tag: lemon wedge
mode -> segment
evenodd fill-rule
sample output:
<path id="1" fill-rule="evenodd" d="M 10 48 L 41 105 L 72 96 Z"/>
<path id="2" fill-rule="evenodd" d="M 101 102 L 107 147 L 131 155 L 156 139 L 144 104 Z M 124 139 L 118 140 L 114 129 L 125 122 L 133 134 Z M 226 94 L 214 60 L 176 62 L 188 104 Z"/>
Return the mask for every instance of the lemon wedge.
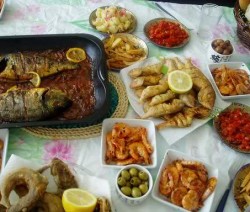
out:
<path id="1" fill-rule="evenodd" d="M 183 71 L 175 70 L 177 71 L 170 72 L 168 75 L 168 80 L 169 88 L 174 92 L 179 94 L 188 92 L 192 88 L 193 84 L 192 79 L 190 75 Z"/>
<path id="2" fill-rule="evenodd" d="M 66 54 L 66 58 L 70 61 L 76 63 L 78 63 L 86 59 L 86 53 L 84 49 L 80 48 L 71 48 L 67 50 Z"/>
<path id="3" fill-rule="evenodd" d="M 77 188 L 71 188 L 73 189 L 68 189 L 64 191 L 62 198 L 62 203 L 65 211 L 68 212 L 93 212 L 97 203 L 97 198 L 92 194 L 87 191 Z"/>
<path id="4" fill-rule="evenodd" d="M 41 79 L 38 73 L 31 71 L 30 72 L 26 72 L 31 75 L 32 75 L 32 79 L 31 77 L 30 81 L 35 87 L 39 87 L 41 83 Z"/>

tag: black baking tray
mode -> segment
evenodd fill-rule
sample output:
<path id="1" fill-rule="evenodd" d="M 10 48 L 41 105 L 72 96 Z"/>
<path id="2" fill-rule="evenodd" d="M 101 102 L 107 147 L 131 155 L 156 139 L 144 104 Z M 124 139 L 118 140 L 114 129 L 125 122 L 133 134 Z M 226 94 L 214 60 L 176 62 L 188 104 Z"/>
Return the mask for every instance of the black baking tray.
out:
<path id="1" fill-rule="evenodd" d="M 33 51 L 51 49 L 57 49 L 68 48 L 76 46 L 82 48 L 84 48 L 90 58 L 91 58 L 93 66 L 92 67 L 92 75 L 94 83 L 94 93 L 96 101 L 95 104 L 94 112 L 88 116 L 84 117 L 83 119 L 71 120 L 62 120 L 48 119 L 41 121 L 15 122 L 0 122 L 0 128 L 24 127 L 41 126 L 59 127 L 68 128 L 72 126 L 77 127 L 88 126 L 96 123 L 105 118 L 105 116 L 108 112 L 109 108 L 109 101 L 108 76 L 106 64 L 106 58 L 104 48 L 102 41 L 98 38 L 92 35 L 88 34 L 53 34 L 51 35 L 35 35 L 13 36 L 4 36 L 0 37 L 0 54 L 6 54 L 15 52 L 26 51 Z"/>

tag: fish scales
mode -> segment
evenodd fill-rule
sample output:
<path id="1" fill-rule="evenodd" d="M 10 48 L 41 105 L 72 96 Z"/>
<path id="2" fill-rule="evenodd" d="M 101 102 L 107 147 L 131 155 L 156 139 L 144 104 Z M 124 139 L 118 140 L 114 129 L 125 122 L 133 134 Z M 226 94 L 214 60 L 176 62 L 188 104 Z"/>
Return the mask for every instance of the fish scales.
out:
<path id="1" fill-rule="evenodd" d="M 45 52 L 41 53 L 35 53 L 29 52 L 23 53 L 19 53 L 9 54 L 4 57 L 0 57 L 0 78 L 12 80 L 29 80 L 32 76 L 27 72 L 36 72 L 41 78 L 52 75 L 65 70 L 70 70 L 79 68 L 79 64 L 71 62 L 62 57 L 57 56 L 55 52 L 53 53 L 47 52 L 47 55 Z"/>
<path id="2" fill-rule="evenodd" d="M 34 88 L 29 90 L 24 90 L 18 89 L 8 90 L 7 92 L 0 95 L 0 120 L 8 122 L 12 122 L 33 121 L 42 120 L 55 115 L 60 111 L 68 107 L 72 103 L 65 93 L 61 91 L 56 89 L 42 88 Z"/>

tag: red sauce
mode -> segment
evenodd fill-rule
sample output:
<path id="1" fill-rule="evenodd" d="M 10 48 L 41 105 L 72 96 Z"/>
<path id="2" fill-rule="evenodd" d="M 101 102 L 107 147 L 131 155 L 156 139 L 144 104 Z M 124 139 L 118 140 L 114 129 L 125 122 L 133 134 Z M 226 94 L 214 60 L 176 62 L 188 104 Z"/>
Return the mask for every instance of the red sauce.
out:
<path id="1" fill-rule="evenodd" d="M 180 24 L 166 21 L 162 20 L 157 23 L 150 26 L 149 31 L 149 36 L 156 44 L 168 47 L 172 47 L 177 46 L 183 43 L 189 36 L 187 32 L 183 29 L 181 28 Z"/>
<path id="2" fill-rule="evenodd" d="M 224 112 L 223 113 L 219 115 L 219 124 L 222 136 L 230 143 L 234 145 L 237 145 L 239 149 L 244 150 L 250 150 L 250 114 L 246 112 L 244 112 L 241 108 L 237 108 L 232 110 Z"/>
<path id="3" fill-rule="evenodd" d="M 92 113 L 94 110 L 95 103 L 94 88 L 94 84 L 92 78 L 92 64 L 89 58 L 80 63 L 80 68 L 75 70 L 65 70 L 56 74 L 43 78 L 41 78 L 41 83 L 39 87 L 46 87 L 59 89 L 65 92 L 73 102 L 71 106 L 58 116 L 56 119 L 61 120 L 72 120 L 81 119 Z M 15 85 L 19 88 L 24 89 L 29 89 L 35 87 L 29 82 L 22 83 L 10 82 L 0 82 L 0 93 L 3 93 L 11 87 Z"/>

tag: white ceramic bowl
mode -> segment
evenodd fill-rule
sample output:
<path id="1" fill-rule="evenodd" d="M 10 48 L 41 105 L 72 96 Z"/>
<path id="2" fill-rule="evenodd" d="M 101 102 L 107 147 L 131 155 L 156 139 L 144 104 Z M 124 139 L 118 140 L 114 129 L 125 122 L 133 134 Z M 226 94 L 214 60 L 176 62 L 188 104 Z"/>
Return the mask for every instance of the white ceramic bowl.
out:
<path id="1" fill-rule="evenodd" d="M 153 152 L 151 155 L 152 164 L 148 165 L 142 165 L 146 168 L 152 168 L 156 167 L 157 163 L 157 152 L 156 143 L 155 126 L 153 122 L 149 120 L 136 119 L 116 118 L 109 118 L 104 120 L 102 125 L 101 144 L 101 162 L 102 166 L 107 167 L 116 168 L 120 168 L 124 167 L 119 165 L 113 164 L 107 164 L 105 160 L 105 155 L 107 147 L 106 146 L 106 137 L 107 133 L 111 131 L 115 123 L 125 123 L 130 125 L 131 126 L 141 126 L 146 128 L 147 130 L 148 141 L 150 142 L 153 148 Z"/>
<path id="2" fill-rule="evenodd" d="M 124 167 L 117 173 L 115 185 L 116 189 L 118 195 L 123 201 L 132 206 L 135 205 L 141 204 L 149 195 L 153 187 L 153 180 L 151 175 L 149 171 L 143 166 L 138 165 L 134 164 L 132 164 Z M 149 177 L 148 179 L 149 181 L 149 185 L 147 193 L 146 193 L 140 197 L 135 198 L 131 197 L 129 197 L 123 194 L 120 189 L 117 183 L 117 181 L 120 175 L 123 170 L 128 170 L 133 167 L 139 170 L 143 171 L 147 173 Z"/>
<path id="3" fill-rule="evenodd" d="M 224 55 L 217 52 L 213 49 L 212 44 L 214 40 L 216 40 L 215 38 L 210 44 L 208 48 L 207 56 L 208 58 L 209 63 L 218 63 L 225 62 L 229 61 L 234 53 L 234 48 L 232 44 L 231 42 L 231 44 L 233 49 L 232 53 L 228 55 Z"/>
<path id="4" fill-rule="evenodd" d="M 4 145 L 3 149 L 4 150 L 0 151 L 0 154 L 2 158 L 1 167 L 0 172 L 2 172 L 6 164 L 7 149 L 8 147 L 9 134 L 9 130 L 7 129 L 0 129 L 0 139 L 3 141 Z"/>
<path id="5" fill-rule="evenodd" d="M 166 197 L 159 192 L 159 185 L 161 174 L 166 166 L 166 165 L 171 163 L 174 161 L 179 159 L 196 161 L 200 162 L 206 166 L 208 173 L 208 177 L 213 177 L 211 176 L 218 178 L 219 173 L 217 168 L 214 168 L 210 165 L 202 161 L 197 159 L 178 151 L 169 149 L 165 154 L 164 159 L 163 159 L 159 170 L 155 181 L 152 193 L 152 197 L 156 200 L 176 210 L 177 211 L 184 211 L 186 212 L 187 210 L 172 203 L 166 199 Z M 213 203 L 214 195 L 215 193 L 217 188 L 215 188 L 215 191 L 204 201 L 204 205 L 203 206 L 199 211 L 200 212 L 205 212 L 210 211 L 211 207 Z"/>
<path id="6" fill-rule="evenodd" d="M 218 88 L 212 75 L 212 70 L 214 70 L 216 68 L 222 67 L 224 65 L 230 68 L 235 69 L 241 69 L 245 70 L 248 74 L 250 77 L 250 72 L 248 68 L 245 63 L 241 62 L 223 62 L 221 63 L 214 63 L 208 64 L 209 73 L 213 84 L 216 90 L 220 97 L 224 100 L 229 100 L 236 99 L 249 98 L 250 96 L 250 94 L 238 95 L 228 96 L 222 95 Z"/>

